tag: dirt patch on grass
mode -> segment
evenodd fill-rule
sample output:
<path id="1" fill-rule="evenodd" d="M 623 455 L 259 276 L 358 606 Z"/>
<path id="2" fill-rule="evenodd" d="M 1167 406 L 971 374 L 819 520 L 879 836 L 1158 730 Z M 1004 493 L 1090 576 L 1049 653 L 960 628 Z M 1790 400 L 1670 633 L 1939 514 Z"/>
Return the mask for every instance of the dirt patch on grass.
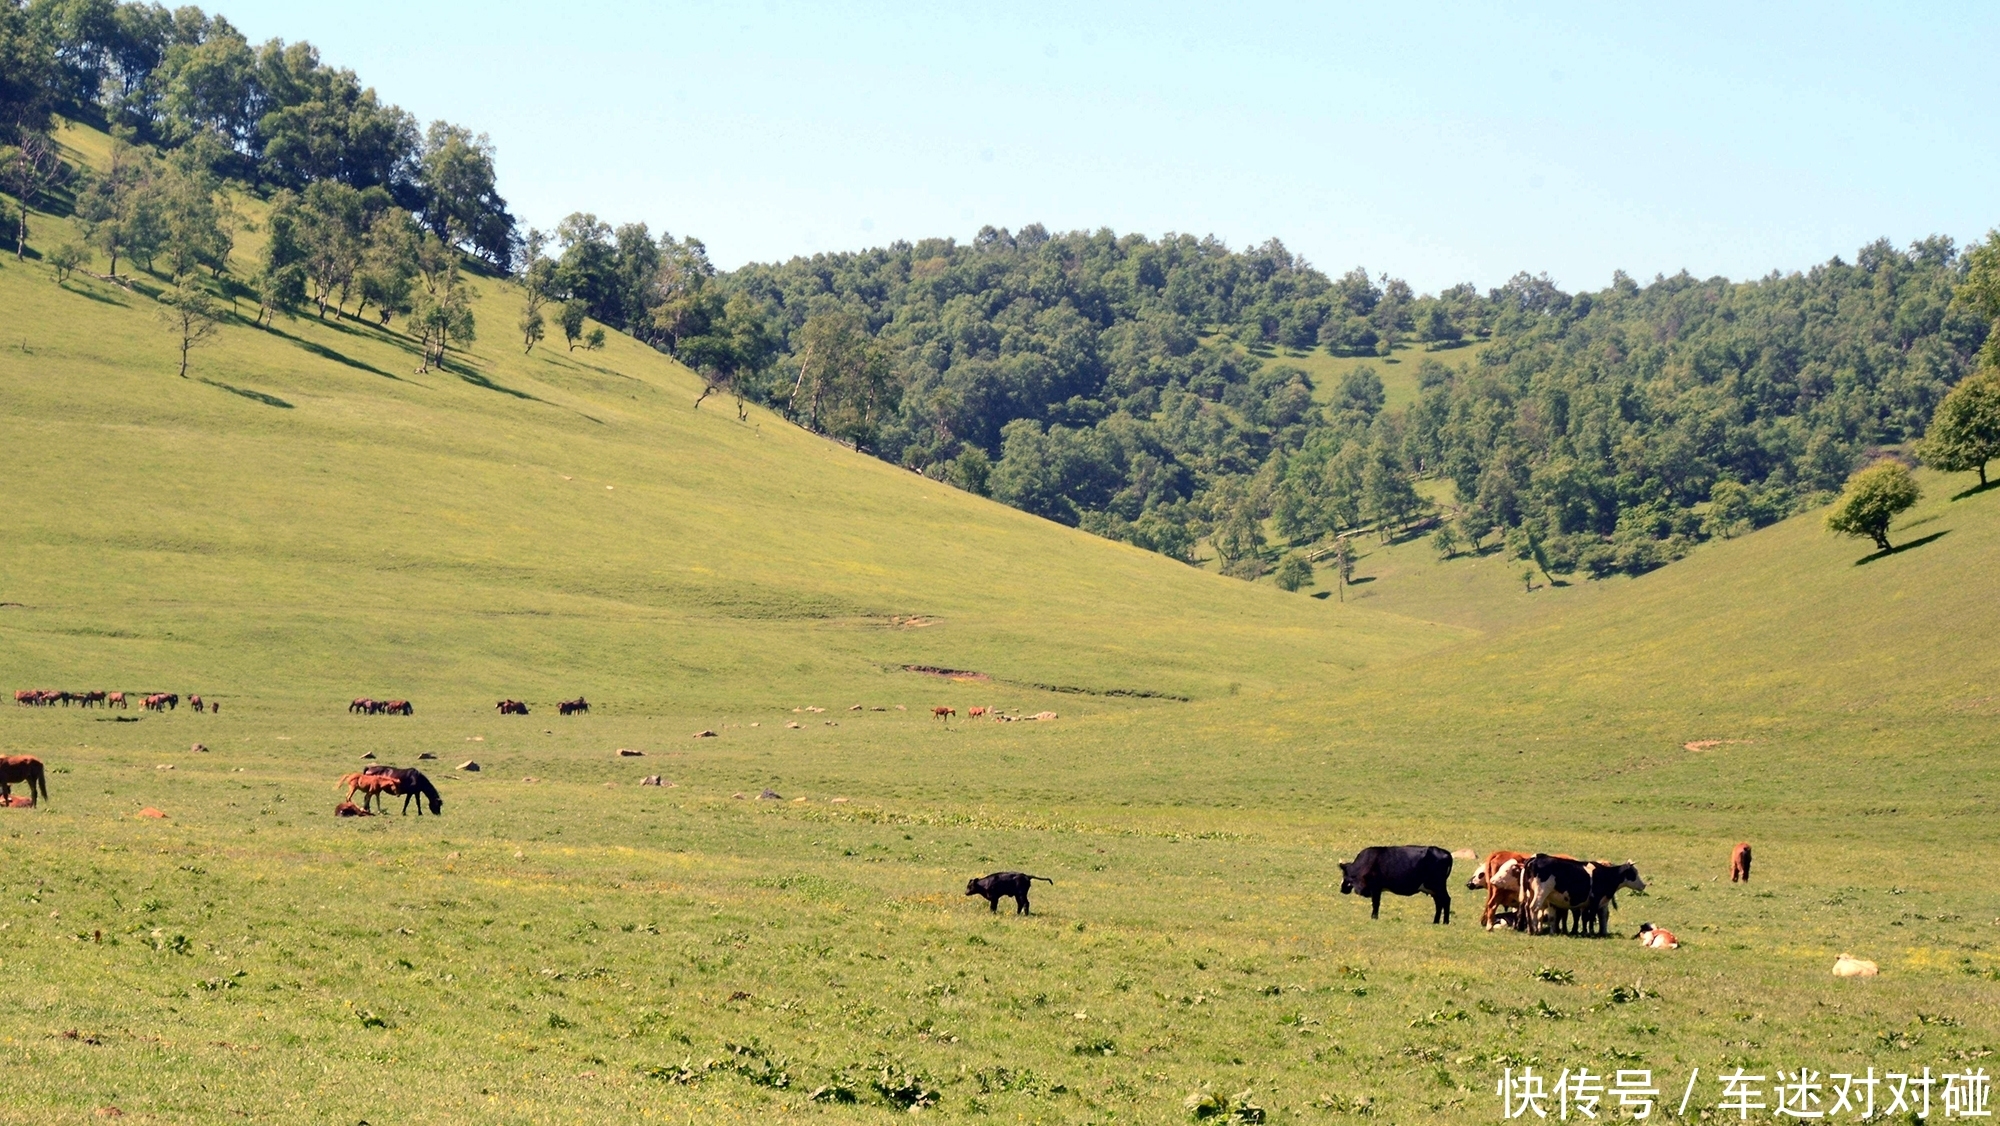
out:
<path id="1" fill-rule="evenodd" d="M 1709 739 L 1692 741 L 1682 744 L 1684 749 L 1693 752 L 1700 752 L 1712 750 L 1721 746 L 1750 744 L 1756 741 L 1751 739 Z"/>

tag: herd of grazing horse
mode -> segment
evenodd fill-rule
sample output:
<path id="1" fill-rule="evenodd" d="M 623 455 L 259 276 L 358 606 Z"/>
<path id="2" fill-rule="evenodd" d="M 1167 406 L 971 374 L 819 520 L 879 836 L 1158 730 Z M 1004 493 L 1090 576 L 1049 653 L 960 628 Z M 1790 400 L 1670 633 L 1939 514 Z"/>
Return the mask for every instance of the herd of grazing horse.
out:
<path id="1" fill-rule="evenodd" d="M 501 715 L 530 715 L 530 710 L 526 703 L 516 699 L 508 698 L 496 702 L 495 707 Z M 557 705 L 560 714 L 566 716 L 589 712 L 589 704 L 584 697 L 580 696 L 574 699 L 559 701 Z"/>
<path id="2" fill-rule="evenodd" d="M 128 693 L 120 691 L 93 690 L 78 692 L 55 690 L 23 689 L 14 691 L 15 703 L 20 706 L 71 706 L 128 709 L 130 696 L 140 696 L 144 710 L 165 711 L 177 709 L 182 697 L 177 693 Z M 187 702 L 195 712 L 213 711 L 219 713 L 219 702 L 205 702 L 200 695 L 190 695 Z"/>
<path id="3" fill-rule="evenodd" d="M 349 704 L 349 712 L 373 715 L 380 714 L 398 714 L 406 716 L 413 715 L 413 707 L 408 700 L 377 700 L 367 697 L 357 697 Z"/>

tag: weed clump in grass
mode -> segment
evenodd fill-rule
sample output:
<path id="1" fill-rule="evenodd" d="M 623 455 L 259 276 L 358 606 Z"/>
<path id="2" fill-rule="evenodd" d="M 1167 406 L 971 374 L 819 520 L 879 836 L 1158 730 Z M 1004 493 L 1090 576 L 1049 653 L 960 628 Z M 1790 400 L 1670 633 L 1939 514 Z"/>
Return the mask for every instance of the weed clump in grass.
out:
<path id="1" fill-rule="evenodd" d="M 1209 1084 L 1205 1084 L 1187 1096 L 1182 1105 L 1192 1118 L 1198 1121 L 1214 1120 L 1231 1124 L 1252 1124 L 1266 1122 L 1266 1110 L 1254 1101 L 1252 1092 L 1247 1089 L 1226 1098 L 1216 1093 Z"/>
<path id="2" fill-rule="evenodd" d="M 889 1061 L 881 1065 L 870 1085 L 885 1101 L 901 1109 L 929 1108 L 937 1103 L 939 1094 L 928 1077 L 899 1061 Z"/>
<path id="3" fill-rule="evenodd" d="M 1531 975 L 1534 980 L 1560 984 L 1573 984 L 1575 980 L 1574 972 L 1555 968 L 1545 964 L 1537 968 Z"/>

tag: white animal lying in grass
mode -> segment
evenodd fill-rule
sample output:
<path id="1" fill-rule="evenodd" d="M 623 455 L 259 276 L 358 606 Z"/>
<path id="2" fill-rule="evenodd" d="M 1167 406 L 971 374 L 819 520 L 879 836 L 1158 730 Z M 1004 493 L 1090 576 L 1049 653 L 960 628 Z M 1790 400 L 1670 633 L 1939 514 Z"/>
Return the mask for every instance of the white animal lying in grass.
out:
<path id="1" fill-rule="evenodd" d="M 1879 974 L 1879 967 L 1872 961 L 1854 958 L 1851 954 L 1843 953 L 1838 956 L 1831 973 L 1837 977 L 1871 977 Z"/>

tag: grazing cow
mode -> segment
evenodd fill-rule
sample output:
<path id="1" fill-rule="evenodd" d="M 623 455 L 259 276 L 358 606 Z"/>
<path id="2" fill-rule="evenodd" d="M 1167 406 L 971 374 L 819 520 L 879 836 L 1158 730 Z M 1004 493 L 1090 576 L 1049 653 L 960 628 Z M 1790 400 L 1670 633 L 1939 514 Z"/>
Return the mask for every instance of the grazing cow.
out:
<path id="1" fill-rule="evenodd" d="M 948 723 L 950 717 L 957 715 L 956 708 L 941 706 L 933 707 L 933 714 L 935 718 Z"/>
<path id="2" fill-rule="evenodd" d="M 984 716 L 988 713 L 989 708 L 982 706 L 973 706 L 968 708 L 967 713 L 967 718 L 976 718 Z"/>
<path id="3" fill-rule="evenodd" d="M 1730 875 L 1732 883 L 1750 881 L 1752 858 L 1752 847 L 1747 841 L 1735 845 L 1731 858 Z"/>
<path id="4" fill-rule="evenodd" d="M 503 715 L 526 715 L 530 714 L 528 707 L 524 702 L 511 699 L 504 699 L 496 703 L 496 710 Z"/>
<path id="5" fill-rule="evenodd" d="M 1032 881 L 1040 879 L 1053 885 L 1053 880 L 1016 871 L 999 872 L 968 880 L 966 896 L 982 896 L 988 900 L 990 913 L 997 913 L 997 903 L 1003 897 L 1013 897 L 1017 906 L 1017 914 L 1030 914 L 1029 894 Z"/>
<path id="6" fill-rule="evenodd" d="M 28 791 L 29 805 L 33 807 L 38 792 L 41 799 L 46 801 L 49 796 L 44 765 L 40 760 L 32 756 L 9 756 L 0 756 L 0 800 L 10 800 L 12 784 L 26 782 Z"/>
<path id="7" fill-rule="evenodd" d="M 198 713 L 204 712 L 205 706 L 201 697 L 197 694 L 194 694 L 189 697 L 189 702 L 192 710 Z"/>
<path id="8" fill-rule="evenodd" d="M 1524 910 L 1531 933 L 1544 934 L 1552 930 L 1577 934 L 1608 933 L 1608 916 L 1618 891 L 1629 889 L 1642 894 L 1646 888 L 1635 865 L 1579 861 L 1559 856 L 1539 854 L 1527 860 L 1523 875 Z"/>
<path id="9" fill-rule="evenodd" d="M 424 806 L 428 801 L 432 815 L 441 816 L 442 798 L 435 786 L 424 774 L 413 768 L 401 768 L 384 765 L 374 765 L 364 768 L 363 775 L 391 778 L 395 787 L 387 792 L 404 796 L 403 814 L 408 815 L 411 800 L 416 799 L 418 817 L 423 816 Z"/>
<path id="10" fill-rule="evenodd" d="M 110 707 L 114 706 L 121 709 L 128 709 L 126 694 L 122 690 L 108 693 L 107 706 Z"/>
<path id="11" fill-rule="evenodd" d="M 349 709 L 350 713 L 372 714 L 375 709 L 375 701 L 367 697 L 360 697 L 354 699 L 350 704 Z"/>
<path id="12" fill-rule="evenodd" d="M 376 815 L 371 812 L 355 805 L 350 801 L 343 801 L 337 805 L 335 813 L 337 817 L 371 817 Z"/>
<path id="13" fill-rule="evenodd" d="M 1486 890 L 1487 900 L 1480 918 L 1480 926 L 1490 930 L 1496 927 L 1496 918 L 1503 909 L 1512 908 L 1514 921 L 1518 926 L 1522 904 L 1522 870 L 1530 854 L 1511 851 L 1493 851 L 1467 883 L 1468 890 Z"/>
<path id="14" fill-rule="evenodd" d="M 586 699 L 580 696 L 572 700 L 561 701 L 558 706 L 560 714 L 565 716 L 580 713 L 588 713 L 589 705 Z"/>
<path id="15" fill-rule="evenodd" d="M 1362 849 L 1353 861 L 1341 863 L 1341 893 L 1361 895 L 1372 900 L 1371 918 L 1379 918 L 1380 898 L 1385 891 L 1402 896 L 1411 896 L 1421 891 L 1430 894 L 1434 901 L 1433 924 L 1449 924 L 1450 900 L 1448 885 L 1453 859 L 1449 851 L 1437 846 L 1404 846 L 1372 846 Z"/>
<path id="16" fill-rule="evenodd" d="M 1656 928 L 1649 922 L 1643 922 L 1635 936 L 1643 948 L 1668 950 L 1677 949 L 1679 944 L 1672 932 Z"/>

